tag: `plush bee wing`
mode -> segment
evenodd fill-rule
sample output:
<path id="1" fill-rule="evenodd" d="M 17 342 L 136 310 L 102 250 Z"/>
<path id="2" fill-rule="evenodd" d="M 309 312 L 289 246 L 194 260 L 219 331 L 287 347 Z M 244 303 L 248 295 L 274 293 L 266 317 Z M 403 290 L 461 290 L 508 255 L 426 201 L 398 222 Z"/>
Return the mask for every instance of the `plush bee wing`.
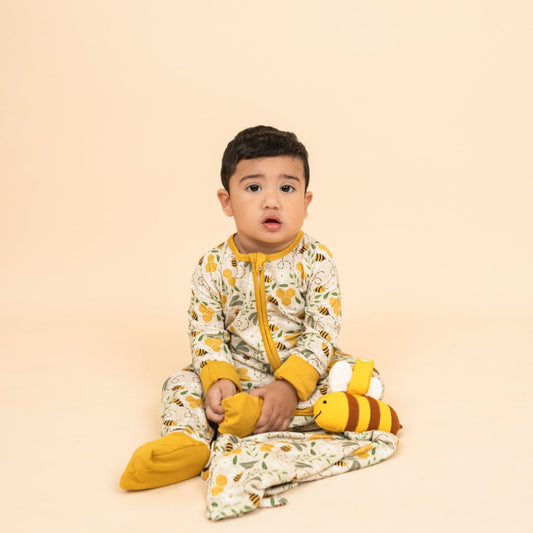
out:
<path id="1" fill-rule="evenodd" d="M 350 364 L 346 361 L 339 361 L 333 365 L 329 373 L 328 380 L 328 392 L 333 392 L 346 391 L 349 383 L 352 376 L 352 368 Z"/>

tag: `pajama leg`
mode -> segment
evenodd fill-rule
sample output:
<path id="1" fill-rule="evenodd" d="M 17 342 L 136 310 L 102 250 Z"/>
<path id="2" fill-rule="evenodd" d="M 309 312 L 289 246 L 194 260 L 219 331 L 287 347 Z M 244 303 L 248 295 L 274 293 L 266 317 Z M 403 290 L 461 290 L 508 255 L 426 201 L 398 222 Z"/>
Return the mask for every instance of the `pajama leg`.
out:
<path id="1" fill-rule="evenodd" d="M 208 421 L 205 413 L 203 388 L 199 377 L 195 372 L 187 368 L 169 377 L 163 385 L 161 410 L 162 424 L 162 436 L 175 432 L 182 432 L 197 440 L 209 445 L 215 433 Z"/>

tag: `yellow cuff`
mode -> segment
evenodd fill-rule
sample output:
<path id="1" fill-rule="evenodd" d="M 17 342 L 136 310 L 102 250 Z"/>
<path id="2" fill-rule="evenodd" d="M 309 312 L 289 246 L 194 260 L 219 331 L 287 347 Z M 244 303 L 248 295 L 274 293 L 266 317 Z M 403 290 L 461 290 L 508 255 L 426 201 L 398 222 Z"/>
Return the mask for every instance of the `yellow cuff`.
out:
<path id="1" fill-rule="evenodd" d="M 295 355 L 291 355 L 278 369 L 274 374 L 275 379 L 288 381 L 296 390 L 299 400 L 303 401 L 307 400 L 314 391 L 320 375 L 314 367 L 301 358 Z"/>
<path id="2" fill-rule="evenodd" d="M 237 388 L 238 392 L 242 390 L 239 376 L 234 366 L 228 363 L 221 361 L 208 361 L 204 367 L 200 370 L 200 377 L 204 391 L 207 392 L 213 383 L 221 379 L 227 379 L 233 382 Z"/>

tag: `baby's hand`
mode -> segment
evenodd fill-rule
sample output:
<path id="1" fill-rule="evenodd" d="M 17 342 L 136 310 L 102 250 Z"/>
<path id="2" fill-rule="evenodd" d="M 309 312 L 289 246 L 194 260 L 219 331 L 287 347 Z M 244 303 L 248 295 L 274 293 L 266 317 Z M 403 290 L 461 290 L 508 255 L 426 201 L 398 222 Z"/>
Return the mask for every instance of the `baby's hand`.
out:
<path id="1" fill-rule="evenodd" d="M 205 409 L 207 418 L 214 423 L 220 424 L 224 419 L 224 410 L 222 407 L 222 400 L 228 397 L 235 395 L 237 391 L 235 384 L 231 381 L 227 379 L 221 379 L 213 384 L 211 386 L 206 394 L 205 403 Z"/>
<path id="2" fill-rule="evenodd" d="M 289 426 L 291 418 L 296 408 L 298 401 L 298 396 L 295 389 L 289 382 L 282 380 L 277 380 L 269 384 L 251 391 L 250 394 L 261 398 L 264 400 L 260 416 L 256 423 L 256 429 L 254 433 L 263 433 L 271 431 L 285 431 Z"/>

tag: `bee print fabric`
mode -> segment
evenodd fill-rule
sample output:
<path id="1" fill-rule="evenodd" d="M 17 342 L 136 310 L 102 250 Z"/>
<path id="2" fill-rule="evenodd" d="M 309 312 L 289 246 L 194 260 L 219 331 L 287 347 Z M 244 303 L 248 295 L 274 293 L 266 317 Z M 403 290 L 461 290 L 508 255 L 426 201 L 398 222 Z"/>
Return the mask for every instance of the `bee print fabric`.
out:
<path id="1" fill-rule="evenodd" d="M 212 520 L 236 517 L 262 507 L 284 505 L 288 501 L 280 494 L 300 484 L 348 472 L 376 464 L 390 457 L 396 449 L 398 440 L 394 434 L 378 431 L 371 432 L 335 434 L 324 432 L 313 433 L 281 432 L 260 434 L 240 439 L 232 435 L 219 436 L 213 446 L 209 465 L 203 476 L 207 481 L 207 517 Z"/>
<path id="2" fill-rule="evenodd" d="M 205 381 L 205 368 L 213 364 L 227 368 L 229 375 L 217 374 L 217 379 L 224 377 L 233 380 L 240 389 L 246 391 L 263 386 L 273 381 L 275 372 L 291 358 L 297 360 L 297 366 L 292 366 L 282 378 L 291 382 L 297 390 L 304 410 L 317 400 L 309 397 L 315 391 L 318 380 L 326 375 L 326 370 L 335 352 L 341 321 L 340 293 L 336 266 L 328 249 L 313 238 L 301 232 L 285 251 L 272 255 L 239 253 L 232 238 L 203 255 L 193 275 L 191 304 L 189 310 L 189 335 L 195 371 L 201 376 L 205 388 L 211 384 Z"/>

